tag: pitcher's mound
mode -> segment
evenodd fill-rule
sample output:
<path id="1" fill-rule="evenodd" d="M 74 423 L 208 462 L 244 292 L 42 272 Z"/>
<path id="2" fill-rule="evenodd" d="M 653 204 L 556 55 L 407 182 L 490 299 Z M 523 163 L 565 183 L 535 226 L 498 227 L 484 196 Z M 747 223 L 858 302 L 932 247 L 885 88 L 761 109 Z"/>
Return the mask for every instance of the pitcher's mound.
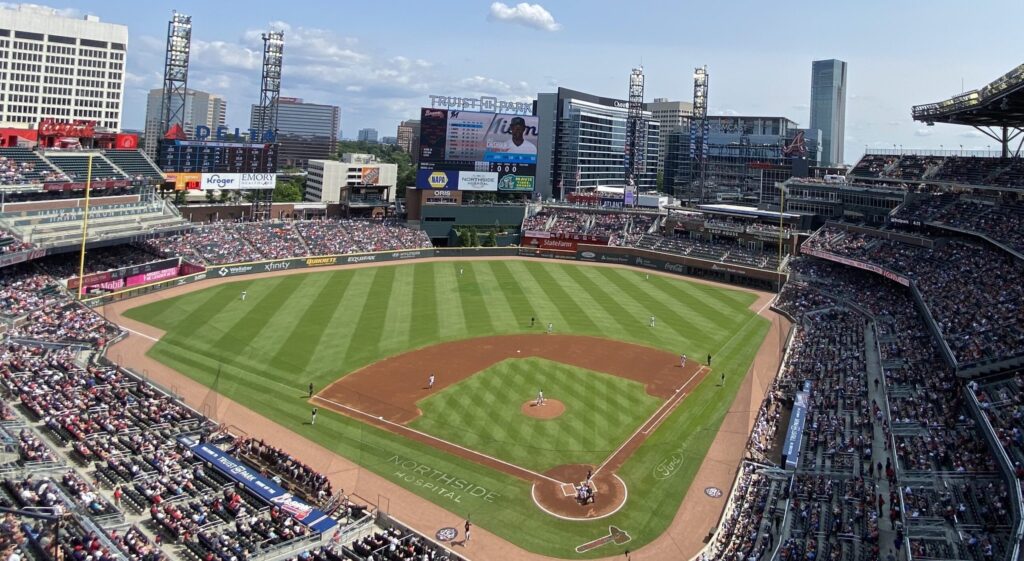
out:
<path id="1" fill-rule="evenodd" d="M 524 414 L 530 417 L 540 419 L 552 419 L 560 416 L 565 412 L 565 407 L 563 403 L 556 399 L 546 399 L 543 405 L 536 405 L 536 400 L 530 400 L 522 404 L 521 410 Z"/>

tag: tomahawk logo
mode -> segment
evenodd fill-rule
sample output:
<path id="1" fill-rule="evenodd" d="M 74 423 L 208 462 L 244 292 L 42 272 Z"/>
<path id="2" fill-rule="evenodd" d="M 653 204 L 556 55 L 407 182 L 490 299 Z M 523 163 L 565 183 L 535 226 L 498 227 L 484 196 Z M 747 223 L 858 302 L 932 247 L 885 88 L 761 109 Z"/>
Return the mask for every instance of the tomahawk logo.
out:
<path id="1" fill-rule="evenodd" d="M 622 545 L 632 540 L 628 533 L 614 526 L 609 526 L 609 533 L 599 538 L 576 547 L 577 553 L 583 553 L 613 542 L 617 545 Z"/>

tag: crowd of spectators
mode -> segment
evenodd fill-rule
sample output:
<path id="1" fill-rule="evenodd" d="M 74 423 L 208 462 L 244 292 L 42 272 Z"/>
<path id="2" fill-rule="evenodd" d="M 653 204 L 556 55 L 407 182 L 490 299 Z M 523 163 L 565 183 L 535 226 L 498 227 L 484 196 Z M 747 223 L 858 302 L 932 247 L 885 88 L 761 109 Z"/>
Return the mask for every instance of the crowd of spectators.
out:
<path id="1" fill-rule="evenodd" d="M 934 247 L 917 246 L 865 233 L 847 231 L 839 227 L 825 227 L 805 242 L 809 247 L 878 266 L 914 280 L 946 342 L 960 365 L 973 364 L 985 359 L 1004 359 L 1024 354 L 1024 285 L 1009 280 L 1024 278 L 1024 265 L 1006 253 L 980 243 L 971 243 L 956 239 L 935 241 Z"/>
<path id="2" fill-rule="evenodd" d="M 766 251 L 750 249 L 743 247 L 735 239 L 727 240 L 688 237 L 686 232 L 680 232 L 675 235 L 667 236 L 656 234 L 645 234 L 636 241 L 635 247 L 660 252 L 688 256 L 700 259 L 740 265 L 764 269 L 777 270 L 779 263 L 777 253 Z"/>
<path id="3" fill-rule="evenodd" d="M 10 253 L 14 253 L 31 249 L 34 245 L 22 241 L 7 230 L 0 228 L 0 255 Z"/>
<path id="4" fill-rule="evenodd" d="M 181 256 L 187 259 L 197 259 L 211 265 L 284 258 L 426 248 L 433 247 L 425 232 L 407 228 L 394 221 L 344 220 L 299 221 L 288 223 L 262 222 L 226 222 L 204 225 L 184 234 L 144 241 L 145 248 L 166 257 Z"/>
<path id="5" fill-rule="evenodd" d="M 1019 253 L 1024 253 L 1024 204 L 1008 199 L 1004 200 L 963 196 L 950 193 L 937 194 L 910 201 L 898 210 L 894 217 L 909 221 L 930 222 L 980 234 Z"/>
<path id="6" fill-rule="evenodd" d="M 234 450 L 236 454 L 250 460 L 257 466 L 264 467 L 270 472 L 281 478 L 291 486 L 297 488 L 301 495 L 319 506 L 325 506 L 333 495 L 331 484 L 327 477 L 311 468 L 292 456 L 280 449 L 269 445 L 263 441 L 252 438 L 239 438 L 234 444 Z"/>
<path id="7" fill-rule="evenodd" d="M 140 265 L 158 260 L 159 256 L 142 248 L 131 245 L 121 245 L 117 246 L 87 250 L 84 271 L 85 275 Z M 65 255 L 48 257 L 36 261 L 49 275 L 57 279 L 68 279 L 79 275 L 78 259 L 69 259 Z"/>

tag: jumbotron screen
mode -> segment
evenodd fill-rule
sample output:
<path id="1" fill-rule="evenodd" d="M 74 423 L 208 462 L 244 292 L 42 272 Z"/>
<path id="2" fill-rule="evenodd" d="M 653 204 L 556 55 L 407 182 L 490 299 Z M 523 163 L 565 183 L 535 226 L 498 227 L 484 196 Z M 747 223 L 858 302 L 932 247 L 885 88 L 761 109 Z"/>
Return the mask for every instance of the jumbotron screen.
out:
<path id="1" fill-rule="evenodd" d="M 502 114 L 428 108 L 423 108 L 421 112 L 420 167 L 417 177 L 417 187 L 422 189 L 512 192 L 534 192 L 537 155 L 538 116 Z"/>

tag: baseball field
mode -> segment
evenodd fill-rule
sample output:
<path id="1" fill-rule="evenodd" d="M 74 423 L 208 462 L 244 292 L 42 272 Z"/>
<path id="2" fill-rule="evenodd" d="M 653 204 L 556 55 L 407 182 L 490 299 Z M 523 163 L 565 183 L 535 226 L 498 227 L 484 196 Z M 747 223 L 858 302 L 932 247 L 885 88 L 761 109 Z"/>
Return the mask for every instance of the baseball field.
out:
<path id="1" fill-rule="evenodd" d="M 617 527 L 627 536 L 618 541 L 635 550 L 663 532 L 674 516 L 768 330 L 769 322 L 750 309 L 755 294 L 627 269 L 516 260 L 438 262 L 305 273 L 228 282 L 128 310 L 124 315 L 166 331 L 149 356 L 375 473 L 528 550 L 553 557 L 586 559 L 622 553 L 613 546 L 577 549 Z M 582 482 L 593 469 L 596 501 L 579 505 L 565 485 Z M 546 397 L 544 406 L 532 405 L 541 389 Z M 311 425 L 311 407 L 320 408 L 315 425 Z M 433 389 L 426 383 L 431 373 L 437 378 Z M 307 396 L 311 382 L 317 395 Z"/>

